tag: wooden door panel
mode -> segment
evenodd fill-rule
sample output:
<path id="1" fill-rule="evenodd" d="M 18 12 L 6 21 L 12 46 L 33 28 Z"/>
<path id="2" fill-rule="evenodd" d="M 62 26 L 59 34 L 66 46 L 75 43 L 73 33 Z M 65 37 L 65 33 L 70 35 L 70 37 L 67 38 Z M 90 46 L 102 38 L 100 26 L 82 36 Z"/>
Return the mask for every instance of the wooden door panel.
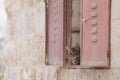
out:
<path id="1" fill-rule="evenodd" d="M 109 65 L 109 57 L 108 59 L 109 45 L 110 40 L 109 36 L 110 22 L 110 0 L 82 0 L 82 16 L 83 20 L 82 29 L 82 47 L 81 52 L 82 50 L 81 55 L 81 66 L 96 67 L 105 67 Z"/>
<path id="2" fill-rule="evenodd" d="M 46 38 L 47 42 L 47 46 L 46 44 L 47 48 L 47 56 L 46 58 L 47 64 L 51 64 L 52 66 L 52 64 L 57 65 L 63 65 L 63 58 L 64 48 L 63 50 L 64 42 L 64 35 L 65 37 L 64 30 L 65 29 L 64 22 L 64 0 L 48 0 L 47 13 L 47 40 Z"/>

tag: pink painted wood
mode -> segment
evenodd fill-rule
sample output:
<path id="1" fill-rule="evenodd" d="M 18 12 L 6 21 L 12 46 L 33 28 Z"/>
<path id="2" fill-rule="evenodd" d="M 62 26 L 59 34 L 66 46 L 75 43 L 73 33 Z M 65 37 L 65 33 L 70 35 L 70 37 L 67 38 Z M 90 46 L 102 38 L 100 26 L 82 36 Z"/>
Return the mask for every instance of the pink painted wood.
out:
<path id="1" fill-rule="evenodd" d="M 47 13 L 48 14 L 47 17 L 47 56 L 46 58 L 47 64 L 54 65 L 63 65 L 63 58 L 64 48 L 63 50 L 64 46 L 64 35 L 65 37 L 64 32 L 64 28 L 65 30 L 64 23 L 64 0 L 48 0 L 48 4 Z"/>
<path id="2" fill-rule="evenodd" d="M 82 45 L 81 54 L 81 66 L 94 67 L 108 67 L 109 63 L 108 53 L 109 51 L 109 44 L 110 40 L 109 36 L 110 22 L 109 24 L 110 18 L 110 0 L 82 0 L 82 6 L 83 4 L 81 11 L 82 9 L 82 16 L 83 20 L 82 29 L 82 43 L 81 47 Z"/>

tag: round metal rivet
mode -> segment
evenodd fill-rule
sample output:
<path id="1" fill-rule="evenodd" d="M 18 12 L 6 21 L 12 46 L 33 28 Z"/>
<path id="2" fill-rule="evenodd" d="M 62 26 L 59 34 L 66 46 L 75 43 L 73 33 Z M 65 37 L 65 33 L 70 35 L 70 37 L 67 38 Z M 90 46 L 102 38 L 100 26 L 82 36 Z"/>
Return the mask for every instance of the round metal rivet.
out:
<path id="1" fill-rule="evenodd" d="M 95 36 L 92 37 L 92 42 L 97 42 L 97 37 Z"/>
<path id="2" fill-rule="evenodd" d="M 92 12 L 92 17 L 97 17 L 97 13 L 96 12 Z"/>
<path id="3" fill-rule="evenodd" d="M 92 22 L 93 27 L 95 25 L 97 25 L 97 21 L 95 20 L 93 21 Z"/>
<path id="4" fill-rule="evenodd" d="M 97 8 L 97 4 L 96 3 L 92 3 L 92 9 L 96 9 Z"/>
<path id="5" fill-rule="evenodd" d="M 96 34 L 97 32 L 97 30 L 96 29 L 92 29 L 92 34 Z"/>

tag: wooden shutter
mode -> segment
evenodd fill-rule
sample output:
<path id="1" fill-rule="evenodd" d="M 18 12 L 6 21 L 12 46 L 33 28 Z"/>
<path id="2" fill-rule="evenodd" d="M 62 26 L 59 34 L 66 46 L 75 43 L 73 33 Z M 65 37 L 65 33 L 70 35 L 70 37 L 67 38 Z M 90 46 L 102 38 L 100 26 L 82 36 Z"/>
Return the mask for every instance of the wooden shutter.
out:
<path id="1" fill-rule="evenodd" d="M 52 65 L 63 65 L 63 55 L 65 48 L 65 28 L 66 30 L 65 26 L 64 22 L 65 24 L 64 18 L 65 14 L 64 16 L 64 1 L 66 0 L 48 0 L 47 5 L 47 38 L 46 36 L 47 40 L 46 38 L 47 43 L 46 48 L 47 48 L 46 63 Z"/>
<path id="2" fill-rule="evenodd" d="M 110 40 L 109 36 L 110 22 L 109 24 L 110 18 L 110 0 L 82 0 L 82 6 L 81 10 L 82 14 L 82 20 L 83 18 L 82 23 L 83 23 L 82 26 L 82 30 L 81 28 L 82 33 L 81 37 L 82 39 L 82 43 L 81 47 L 82 45 L 81 52 L 81 66 L 94 67 L 107 67 L 109 64 L 108 51 L 109 53 L 109 44 Z"/>

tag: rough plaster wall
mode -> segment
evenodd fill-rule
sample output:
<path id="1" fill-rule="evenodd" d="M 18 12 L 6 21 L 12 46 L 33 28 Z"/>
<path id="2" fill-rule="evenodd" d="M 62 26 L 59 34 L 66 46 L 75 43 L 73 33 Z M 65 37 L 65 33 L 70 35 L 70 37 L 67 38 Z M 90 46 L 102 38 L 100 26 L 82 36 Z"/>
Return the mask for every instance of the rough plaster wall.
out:
<path id="1" fill-rule="evenodd" d="M 111 69 L 99 69 L 101 70 L 93 69 L 85 69 L 87 70 L 79 69 L 62 69 L 58 67 L 52 66 L 44 66 L 45 50 L 45 3 L 41 0 L 5 0 L 6 11 L 8 16 L 7 31 L 8 29 L 8 38 L 7 45 L 5 46 L 3 58 L 4 61 L 6 66 L 6 72 L 5 70 L 4 80 L 120 80 L 120 58 L 119 60 L 120 52 L 120 45 L 119 47 L 120 41 L 120 26 L 119 28 L 120 22 L 120 4 L 120 0 L 112 0 L 112 10 L 111 29 Z"/>

